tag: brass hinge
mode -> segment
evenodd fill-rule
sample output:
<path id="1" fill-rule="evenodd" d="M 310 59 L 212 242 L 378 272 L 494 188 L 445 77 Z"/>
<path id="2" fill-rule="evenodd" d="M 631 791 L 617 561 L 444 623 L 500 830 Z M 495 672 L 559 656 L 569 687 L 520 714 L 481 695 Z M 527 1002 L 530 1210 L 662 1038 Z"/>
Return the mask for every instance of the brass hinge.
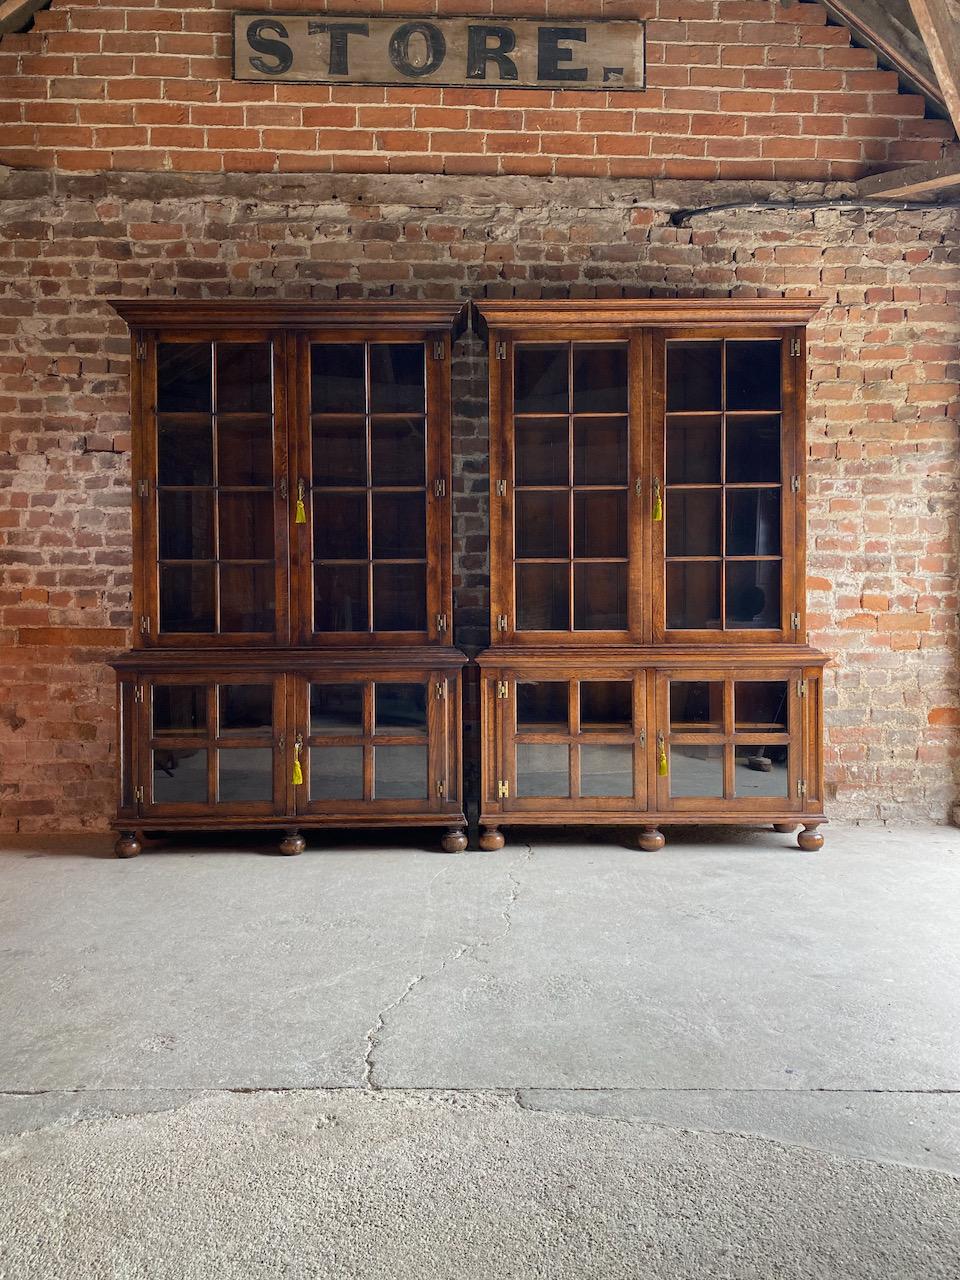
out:
<path id="1" fill-rule="evenodd" d="M 435 697 L 438 699 L 442 699 L 446 696 L 447 688 L 447 684 L 446 680 L 442 680 L 435 683 Z"/>
<path id="2" fill-rule="evenodd" d="M 798 779 L 797 784 L 797 794 L 798 798 L 803 798 L 806 793 L 806 785 L 804 779 Z"/>
<path id="3" fill-rule="evenodd" d="M 506 496 L 507 488 L 506 481 L 501 479 L 495 482 L 495 492 L 496 496 Z"/>
<path id="4" fill-rule="evenodd" d="M 134 792 L 136 801 L 141 804 L 144 800 L 144 789 L 142 785 L 136 787 Z"/>
<path id="5" fill-rule="evenodd" d="M 499 614 L 497 620 L 497 629 L 505 632 L 507 629 L 507 618 L 505 614 Z"/>
<path id="6" fill-rule="evenodd" d="M 509 687 L 508 682 L 504 680 L 497 681 L 497 698 L 501 700 L 507 699 L 509 695 Z"/>
<path id="7" fill-rule="evenodd" d="M 445 349 L 443 339 L 434 341 L 433 350 L 433 358 L 438 361 L 442 361 L 445 357 Z"/>
<path id="8" fill-rule="evenodd" d="M 803 679 L 797 681 L 797 695 L 802 698 L 806 696 L 807 692 L 807 681 Z"/>
<path id="9" fill-rule="evenodd" d="M 438 631 L 442 633 L 447 630 L 447 617 L 446 613 L 441 613 L 436 616 L 436 626 Z"/>
<path id="10" fill-rule="evenodd" d="M 497 360 L 502 360 L 506 359 L 507 350 L 505 341 L 497 341 L 495 345 L 495 356 Z"/>
<path id="11" fill-rule="evenodd" d="M 444 795 L 445 787 L 445 782 L 441 779 L 436 780 L 436 792 L 438 796 L 442 797 Z"/>
<path id="12" fill-rule="evenodd" d="M 136 359 L 139 361 L 143 361 L 146 356 L 146 344 L 143 338 L 139 338 L 136 340 L 135 349 Z"/>
<path id="13" fill-rule="evenodd" d="M 498 780 L 497 795 L 499 799 L 509 798 L 509 783 L 504 780 Z"/>
<path id="14" fill-rule="evenodd" d="M 790 354 L 793 356 L 799 356 L 801 353 L 801 343 L 800 339 L 795 337 L 791 341 Z"/>
<path id="15" fill-rule="evenodd" d="M 436 498 L 441 499 L 445 496 L 446 490 L 445 480 L 442 478 L 437 478 L 434 482 L 434 493 Z"/>
<path id="16" fill-rule="evenodd" d="M 791 475 L 791 491 L 795 493 L 800 493 L 800 475 Z"/>
<path id="17" fill-rule="evenodd" d="M 790 624 L 791 622 L 791 628 L 795 631 L 799 630 L 800 624 L 800 615 L 798 611 L 791 614 Z"/>
<path id="18" fill-rule="evenodd" d="M 143 686 L 138 684 L 134 686 L 134 703 L 141 703 L 144 701 L 143 694 Z"/>
<path id="19" fill-rule="evenodd" d="M 139 480 L 137 487 L 137 493 L 140 498 L 146 498 L 149 493 L 149 483 L 145 480 Z"/>
<path id="20" fill-rule="evenodd" d="M 150 630 L 150 621 L 149 617 L 144 615 L 139 618 L 139 627 L 141 634 L 149 634 Z"/>

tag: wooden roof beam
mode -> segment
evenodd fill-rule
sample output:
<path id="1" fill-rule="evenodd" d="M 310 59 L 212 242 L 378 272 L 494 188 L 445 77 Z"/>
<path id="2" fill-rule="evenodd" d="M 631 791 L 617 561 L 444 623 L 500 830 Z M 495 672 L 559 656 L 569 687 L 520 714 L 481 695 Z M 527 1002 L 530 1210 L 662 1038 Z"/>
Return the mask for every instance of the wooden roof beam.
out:
<path id="1" fill-rule="evenodd" d="M 29 20 L 33 14 L 49 5 L 50 0 L 3 0 L 0 4 L 0 37 L 5 33 L 19 31 L 26 27 Z"/>
<path id="2" fill-rule="evenodd" d="M 865 177 L 856 184 L 858 193 L 862 198 L 909 199 L 920 196 L 934 196 L 951 188 L 960 186 L 960 149 L 954 149 L 946 158 L 936 161 L 914 164 L 903 168 Z"/>
<path id="3" fill-rule="evenodd" d="M 960 136 L 960 26 L 947 4 L 947 0 L 909 0 L 910 6 L 928 52 L 955 129 Z"/>

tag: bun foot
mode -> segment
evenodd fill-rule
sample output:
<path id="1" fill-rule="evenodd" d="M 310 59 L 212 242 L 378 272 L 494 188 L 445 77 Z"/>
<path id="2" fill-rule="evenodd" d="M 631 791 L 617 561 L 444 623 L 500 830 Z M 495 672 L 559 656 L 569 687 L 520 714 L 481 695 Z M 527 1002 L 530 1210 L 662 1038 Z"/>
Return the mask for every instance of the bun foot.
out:
<path id="1" fill-rule="evenodd" d="M 505 838 L 502 832 L 496 827 L 486 827 L 482 832 L 479 839 L 479 846 L 482 851 L 491 852 L 499 850 L 503 848 L 505 844 Z"/>
<path id="2" fill-rule="evenodd" d="M 824 837 L 817 829 L 817 824 L 805 824 L 803 829 L 798 834 L 797 841 L 799 848 L 806 852 L 815 852 L 823 848 L 824 842 Z"/>
<path id="3" fill-rule="evenodd" d="M 287 831 L 279 845 L 279 852 L 284 855 L 289 856 L 298 855 L 304 852 L 305 848 L 305 841 L 301 834 L 295 830 Z"/>
<path id="4" fill-rule="evenodd" d="M 121 832 L 115 843 L 115 857 L 124 859 L 136 857 L 142 852 L 142 844 L 135 832 Z"/>
<path id="5" fill-rule="evenodd" d="M 465 832 L 461 829 L 454 829 L 446 832 L 442 838 L 442 847 L 444 852 L 452 854 L 466 852 L 468 842 Z"/>
<path id="6" fill-rule="evenodd" d="M 797 823 L 776 823 L 772 825 L 774 831 L 781 834 L 793 834 L 797 829 Z"/>
<path id="7" fill-rule="evenodd" d="M 636 839 L 637 845 L 642 851 L 649 852 L 655 852 L 661 850 L 665 844 L 665 838 L 661 831 L 655 828 L 641 828 Z"/>

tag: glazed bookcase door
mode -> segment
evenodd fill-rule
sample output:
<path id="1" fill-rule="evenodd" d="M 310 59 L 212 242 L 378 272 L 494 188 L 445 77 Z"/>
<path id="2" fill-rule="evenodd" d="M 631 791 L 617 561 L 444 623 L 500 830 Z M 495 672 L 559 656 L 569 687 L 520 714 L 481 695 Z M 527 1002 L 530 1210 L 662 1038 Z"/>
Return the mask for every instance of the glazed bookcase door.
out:
<path id="1" fill-rule="evenodd" d="M 142 790 L 141 813 L 146 817 L 188 818 L 195 816 L 266 817 L 284 812 L 286 792 L 282 766 L 285 735 L 284 678 L 265 674 L 239 674 L 232 672 L 217 676 L 199 675 L 151 676 L 140 683 L 139 771 Z"/>
<path id="2" fill-rule="evenodd" d="M 707 669 L 659 673 L 656 678 L 657 733 L 653 748 L 656 759 L 659 810 L 706 816 L 716 813 L 788 814 L 804 810 L 805 775 L 804 705 L 815 693 L 801 668 L 771 670 L 745 667 L 736 673 Z"/>
<path id="3" fill-rule="evenodd" d="M 368 644 L 374 639 L 397 645 L 451 641 L 452 615 L 449 474 L 449 338 L 448 334 L 341 331 L 303 335 L 299 340 L 297 376 L 299 432 L 293 467 L 295 487 L 291 502 L 293 544 L 299 593 L 300 643 L 343 646 Z"/>
<path id="4" fill-rule="evenodd" d="M 293 692 L 293 719 L 297 725 L 294 752 L 298 742 L 302 781 L 294 787 L 297 813 L 337 815 L 349 812 L 399 816 L 458 810 L 458 740 L 453 720 L 459 703 L 456 678 L 448 672 L 416 673 L 399 671 L 376 674 L 317 671 L 305 679 L 296 679 Z M 293 770 L 293 753 L 288 764 Z"/>
<path id="5" fill-rule="evenodd" d="M 546 339 L 536 332 L 519 339 L 492 337 L 492 422 L 499 424 L 491 441 L 491 541 L 493 634 L 509 643 L 534 645 L 604 643 L 641 639 L 643 630 L 642 552 L 636 488 L 641 469 L 641 340 L 620 332 Z"/>
<path id="6" fill-rule="evenodd" d="M 142 549 L 137 597 L 142 603 L 143 615 L 136 620 L 140 643 L 155 646 L 261 646 L 285 642 L 289 632 L 287 544 L 284 518 L 287 450 L 283 335 L 244 330 L 235 332 L 162 332 L 146 342 L 140 386 L 142 431 L 137 433 L 135 540 Z"/>
<path id="7" fill-rule="evenodd" d="M 801 332 L 730 330 L 719 336 L 696 330 L 653 337 L 652 419 L 654 464 L 648 490 L 653 536 L 655 639 L 681 643 L 754 643 L 798 641 L 802 633 L 804 559 L 798 500 L 803 478 L 799 370 Z"/>
<path id="8" fill-rule="evenodd" d="M 634 670 L 609 670 L 594 678 L 516 673 L 494 683 L 490 691 L 500 705 L 504 738 L 502 755 L 504 776 L 496 781 L 496 794 L 501 797 L 505 822 L 511 813 L 564 812 L 628 813 L 646 808 L 647 787 L 645 678 Z M 505 795 L 500 796 L 500 782 L 505 783 Z"/>

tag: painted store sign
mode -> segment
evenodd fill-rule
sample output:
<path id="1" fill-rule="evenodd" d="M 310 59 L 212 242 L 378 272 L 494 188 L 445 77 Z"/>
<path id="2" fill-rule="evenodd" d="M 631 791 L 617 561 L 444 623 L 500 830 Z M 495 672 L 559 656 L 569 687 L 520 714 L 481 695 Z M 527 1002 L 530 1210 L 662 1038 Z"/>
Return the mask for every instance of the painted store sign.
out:
<path id="1" fill-rule="evenodd" d="M 644 22 L 613 20 L 548 22 L 503 18 L 452 18 L 352 17 L 238 13 L 234 15 L 234 78 L 238 80 L 394 85 L 399 84 L 593 90 L 637 90 L 645 87 Z"/>

